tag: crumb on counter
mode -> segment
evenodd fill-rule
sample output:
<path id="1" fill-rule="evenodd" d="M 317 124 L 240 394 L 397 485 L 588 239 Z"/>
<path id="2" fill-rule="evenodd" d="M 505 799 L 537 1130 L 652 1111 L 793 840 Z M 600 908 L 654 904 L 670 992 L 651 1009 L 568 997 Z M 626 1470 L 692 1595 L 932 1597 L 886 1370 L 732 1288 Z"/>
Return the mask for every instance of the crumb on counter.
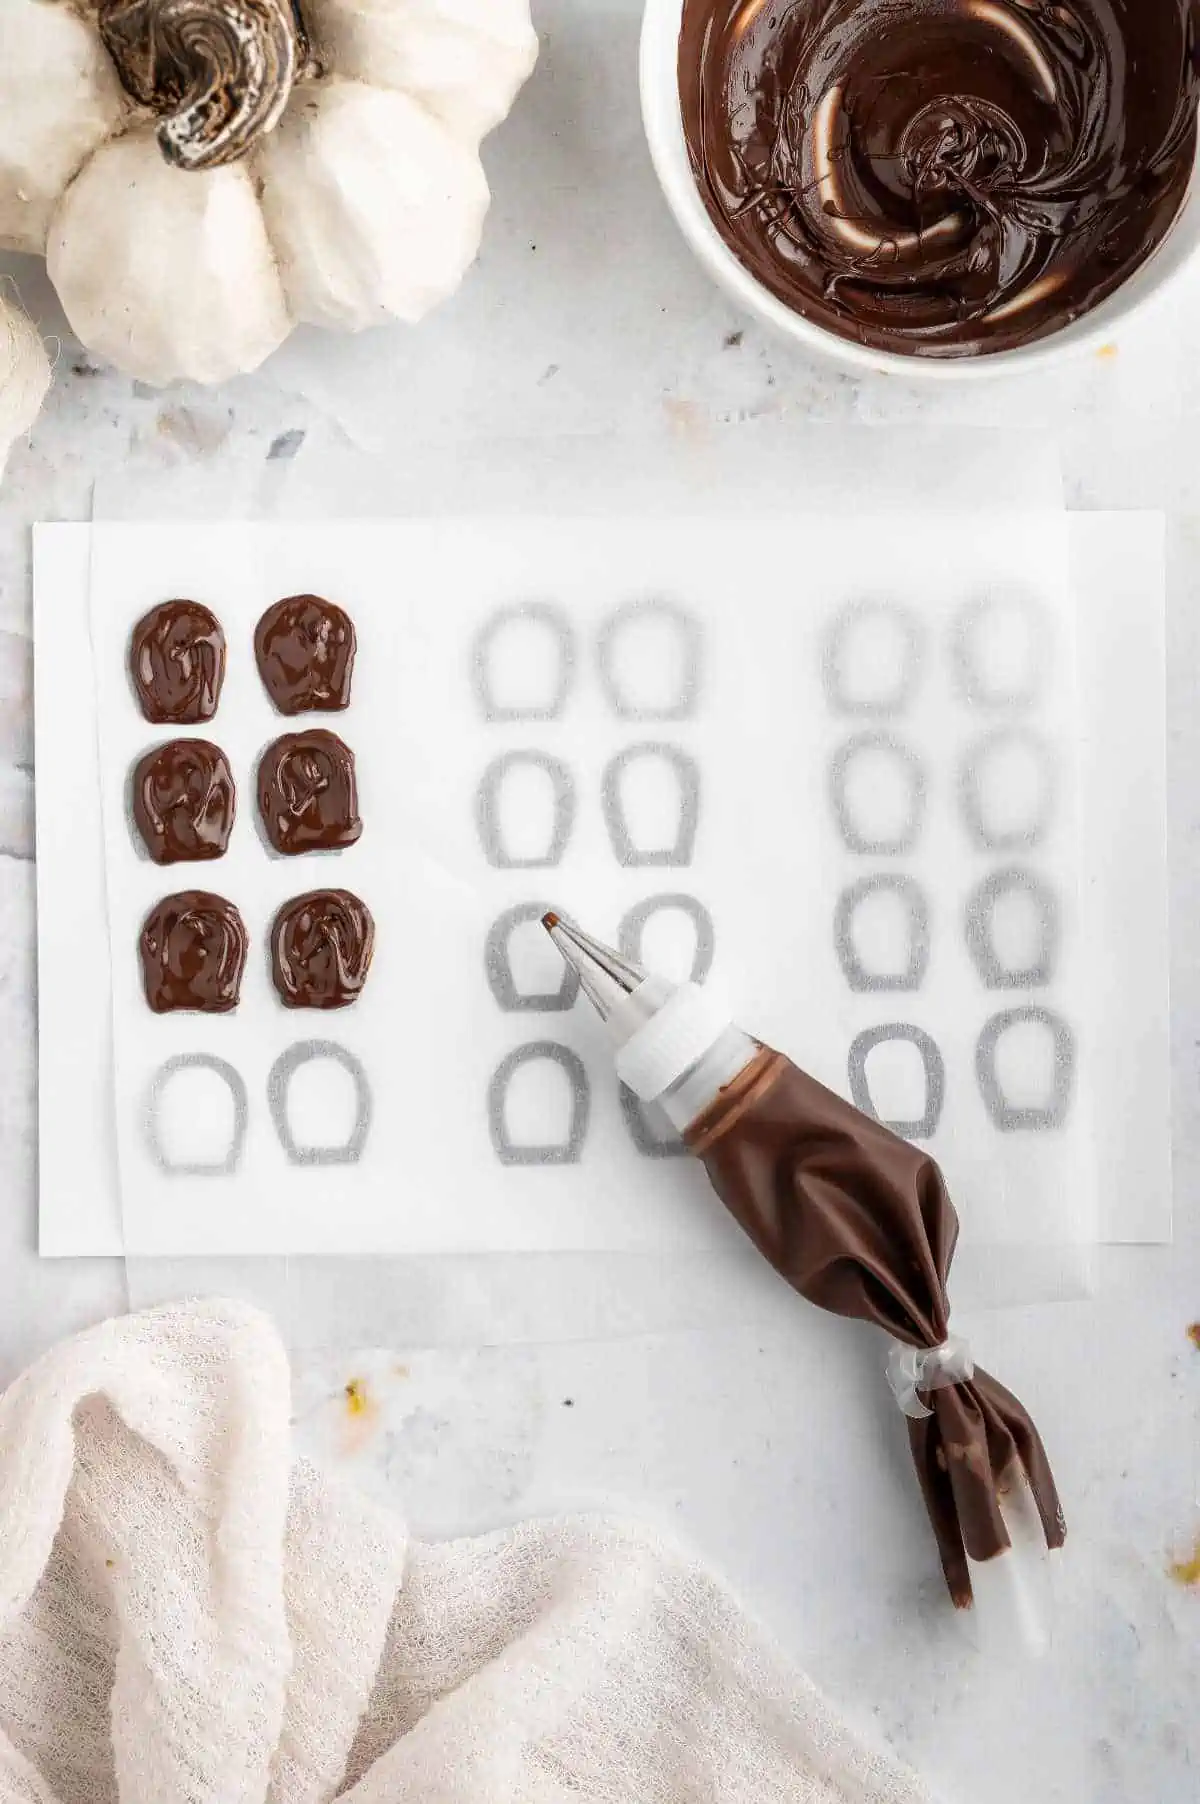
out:
<path id="1" fill-rule="evenodd" d="M 1198 1540 L 1190 1558 L 1172 1562 L 1169 1568 L 1171 1578 L 1177 1583 L 1186 1587 L 1200 1587 L 1200 1542 Z"/>
<path id="2" fill-rule="evenodd" d="M 347 1411 L 352 1416 L 360 1416 L 366 1414 L 371 1407 L 371 1400 L 366 1381 L 356 1377 L 349 1380 L 344 1387 Z"/>

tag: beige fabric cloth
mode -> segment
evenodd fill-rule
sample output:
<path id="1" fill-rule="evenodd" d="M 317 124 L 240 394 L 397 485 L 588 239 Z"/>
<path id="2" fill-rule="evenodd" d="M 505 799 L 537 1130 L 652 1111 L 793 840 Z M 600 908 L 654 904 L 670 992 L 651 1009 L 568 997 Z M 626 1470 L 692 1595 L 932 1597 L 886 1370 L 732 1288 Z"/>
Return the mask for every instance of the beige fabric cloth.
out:
<path id="1" fill-rule="evenodd" d="M 311 1804 L 341 1796 L 362 1804 L 646 1804 L 725 1799 L 741 1804 L 921 1804 L 923 1792 L 893 1761 L 858 1745 L 829 1704 L 801 1677 L 784 1669 L 721 1588 L 697 1568 L 638 1532 L 595 1520 L 540 1522 L 478 1540 L 434 1546 L 412 1542 L 398 1521 L 291 1456 L 287 1357 L 269 1321 L 243 1305 L 215 1302 L 172 1307 L 110 1322 L 61 1346 L 25 1373 L 0 1400 L 0 1802 L 14 1804 Z"/>

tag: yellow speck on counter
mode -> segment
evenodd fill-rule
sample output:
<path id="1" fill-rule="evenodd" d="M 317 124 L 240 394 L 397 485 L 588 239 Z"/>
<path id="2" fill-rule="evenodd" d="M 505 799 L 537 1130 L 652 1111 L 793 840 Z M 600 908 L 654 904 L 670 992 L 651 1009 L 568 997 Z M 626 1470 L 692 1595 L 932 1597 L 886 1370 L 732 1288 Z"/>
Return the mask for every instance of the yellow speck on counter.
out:
<path id="1" fill-rule="evenodd" d="M 1200 1586 L 1200 1542 L 1198 1542 L 1195 1550 L 1189 1559 L 1172 1563 L 1170 1567 L 1170 1576 L 1179 1584 L 1191 1587 Z"/>
<path id="2" fill-rule="evenodd" d="M 708 435 L 708 419 L 704 409 L 698 402 L 684 397 L 669 395 L 662 398 L 662 407 L 670 429 L 675 436 L 693 444 L 703 443 Z"/>
<path id="3" fill-rule="evenodd" d="M 343 1388 L 343 1403 L 340 1415 L 340 1450 L 345 1457 L 360 1455 L 370 1443 L 383 1420 L 382 1398 L 366 1377 L 355 1376 L 346 1382 Z"/>
<path id="4" fill-rule="evenodd" d="M 1101 347 L 1096 354 L 1100 360 L 1109 361 L 1114 360 L 1118 355 L 1118 346 L 1114 343 L 1109 342 Z"/>

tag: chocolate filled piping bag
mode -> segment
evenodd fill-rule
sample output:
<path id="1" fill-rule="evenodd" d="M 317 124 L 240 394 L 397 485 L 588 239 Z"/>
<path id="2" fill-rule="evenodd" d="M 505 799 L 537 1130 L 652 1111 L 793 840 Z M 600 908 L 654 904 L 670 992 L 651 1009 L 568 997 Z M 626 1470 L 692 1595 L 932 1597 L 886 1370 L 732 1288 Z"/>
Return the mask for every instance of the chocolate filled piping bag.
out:
<path id="1" fill-rule="evenodd" d="M 936 1162 L 731 1023 L 709 991 L 650 974 L 552 913 L 543 922 L 609 1032 L 619 1078 L 645 1103 L 658 1103 L 703 1165 L 718 1196 L 769 1263 L 802 1296 L 833 1313 L 877 1324 L 891 1338 L 886 1374 L 906 1421 L 912 1456 L 952 1599 L 967 1608 L 1001 1576 L 1016 1578 L 1015 1549 L 1029 1557 L 1031 1522 L 1039 1554 L 1064 1544 L 1065 1526 L 1056 1486 L 1040 1436 L 1023 1404 L 975 1364 L 965 1341 L 951 1332 L 947 1285 L 960 1224 Z M 1040 1638 L 1028 1587 L 1006 1585 L 1020 1638 L 1027 1646 Z"/>

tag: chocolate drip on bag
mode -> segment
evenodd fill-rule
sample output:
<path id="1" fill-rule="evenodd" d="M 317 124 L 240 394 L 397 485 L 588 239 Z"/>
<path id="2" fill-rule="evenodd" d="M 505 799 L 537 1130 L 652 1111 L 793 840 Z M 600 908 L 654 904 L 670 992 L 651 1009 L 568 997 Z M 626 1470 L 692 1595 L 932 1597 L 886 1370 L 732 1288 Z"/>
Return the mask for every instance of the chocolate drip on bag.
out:
<path id="1" fill-rule="evenodd" d="M 688 1145 L 703 1161 L 718 1194 L 761 1253 L 796 1291 L 831 1313 L 876 1324 L 896 1340 L 919 1349 L 942 1346 L 950 1332 L 947 1285 L 960 1225 L 937 1163 L 799 1070 L 780 1054 L 764 1048 L 687 1131 Z M 972 1378 L 921 1394 L 931 1414 L 908 1422 L 911 1450 L 951 1595 L 960 1608 L 973 1601 L 968 1559 L 984 1562 L 1005 1552 L 1011 1544 L 1000 1506 L 1005 1495 L 1027 1480 L 1050 1548 L 1062 1546 L 1066 1525 L 1041 1437 L 1023 1405 L 991 1376 L 976 1367 Z"/>

